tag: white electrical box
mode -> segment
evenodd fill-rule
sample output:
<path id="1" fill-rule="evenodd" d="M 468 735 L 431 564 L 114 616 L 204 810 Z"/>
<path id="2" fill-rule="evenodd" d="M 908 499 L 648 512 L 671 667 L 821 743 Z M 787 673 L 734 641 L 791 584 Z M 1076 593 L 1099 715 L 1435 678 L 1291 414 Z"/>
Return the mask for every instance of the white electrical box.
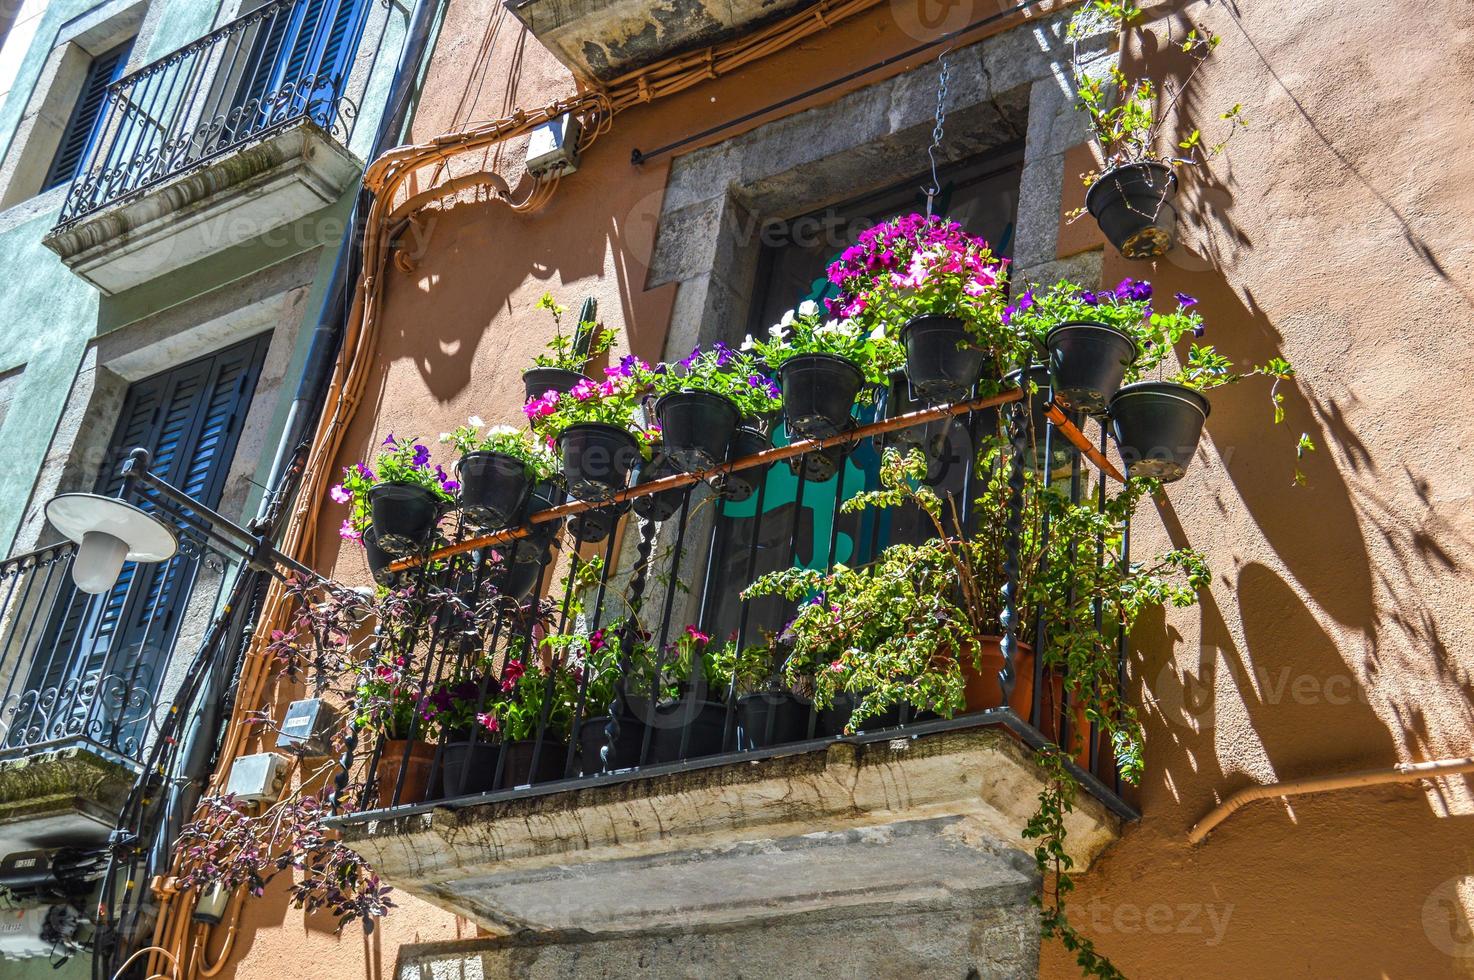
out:
<path id="1" fill-rule="evenodd" d="M 565 114 L 536 128 L 531 135 L 528 147 L 526 169 L 532 176 L 543 177 L 558 173 L 565 175 L 575 172 L 578 168 L 579 154 L 578 146 L 581 136 L 581 124 L 572 114 Z"/>
<path id="2" fill-rule="evenodd" d="M 242 801 L 251 803 L 274 802 L 279 798 L 286 776 L 288 765 L 288 757 L 275 753 L 262 753 L 237 758 L 232 764 L 226 788 L 227 793 Z"/>
<path id="3" fill-rule="evenodd" d="M 331 755 L 331 734 L 337 722 L 337 711 L 320 697 L 295 701 L 289 705 L 281 723 L 276 747 L 287 750 L 299 755 L 320 757 Z"/>

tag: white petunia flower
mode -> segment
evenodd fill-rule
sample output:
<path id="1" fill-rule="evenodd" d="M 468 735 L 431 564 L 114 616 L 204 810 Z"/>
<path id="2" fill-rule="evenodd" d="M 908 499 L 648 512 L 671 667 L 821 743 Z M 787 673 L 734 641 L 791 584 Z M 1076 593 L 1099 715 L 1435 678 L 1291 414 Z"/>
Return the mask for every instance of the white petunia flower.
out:
<path id="1" fill-rule="evenodd" d="M 883 324 L 879 324 L 873 329 L 869 335 L 869 339 L 876 341 L 881 341 L 885 339 L 886 335 L 885 329 Z"/>
<path id="2" fill-rule="evenodd" d="M 814 330 L 816 335 L 825 335 L 834 334 L 839 332 L 839 325 L 836 321 L 830 320 Z"/>
<path id="3" fill-rule="evenodd" d="M 756 342 L 754 338 L 751 334 L 747 334 L 743 342 L 740 346 L 739 350 L 745 352 L 753 350 L 755 348 Z"/>
<path id="4" fill-rule="evenodd" d="M 443 444 L 447 444 L 451 442 L 453 438 L 452 433 L 446 432 L 442 432 L 439 436 L 439 442 Z"/>
<path id="5" fill-rule="evenodd" d="M 792 309 L 784 313 L 780 320 L 780 325 L 784 327 L 790 326 L 795 321 L 795 313 Z"/>
<path id="6" fill-rule="evenodd" d="M 484 427 L 485 423 L 481 417 L 476 415 L 474 415 L 468 418 L 468 424 L 477 429 Z"/>
<path id="7" fill-rule="evenodd" d="M 856 337 L 860 329 L 859 325 L 851 319 L 842 320 L 838 325 L 838 331 L 843 335 L 847 337 Z"/>
<path id="8" fill-rule="evenodd" d="M 812 300 L 806 300 L 800 303 L 797 313 L 801 317 L 811 317 L 817 315 L 818 311 L 818 304 Z"/>
<path id="9" fill-rule="evenodd" d="M 784 324 L 779 323 L 772 326 L 769 330 L 769 335 L 776 341 L 780 342 L 786 339 L 788 333 L 784 328 Z"/>
<path id="10" fill-rule="evenodd" d="M 521 432 L 519 429 L 510 425 L 499 425 L 492 428 L 488 431 L 488 436 L 517 435 Z"/>

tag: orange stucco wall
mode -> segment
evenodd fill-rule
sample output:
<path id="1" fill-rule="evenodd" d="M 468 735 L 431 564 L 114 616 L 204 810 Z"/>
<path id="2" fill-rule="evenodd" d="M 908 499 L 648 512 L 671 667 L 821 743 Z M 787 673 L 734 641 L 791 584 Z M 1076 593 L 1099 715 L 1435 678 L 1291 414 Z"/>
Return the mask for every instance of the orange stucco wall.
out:
<path id="1" fill-rule="evenodd" d="M 1299 385 L 1286 391 L 1286 424 L 1270 428 L 1267 389 L 1251 384 L 1217 393 L 1202 450 L 1187 478 L 1137 516 L 1137 549 L 1190 544 L 1208 554 L 1215 577 L 1200 606 L 1141 624 L 1135 665 L 1148 732 L 1147 774 L 1138 796 L 1143 816 L 1080 883 L 1074 919 L 1129 975 L 1145 977 L 1436 977 L 1474 974 L 1474 822 L 1467 784 L 1377 789 L 1250 805 L 1196 849 L 1183 835 L 1217 801 L 1242 785 L 1411 760 L 1470 755 L 1472 630 L 1467 569 L 1474 557 L 1469 458 L 1474 429 L 1462 416 L 1474 298 L 1474 117 L 1474 7 L 1461 0 L 1406 5 L 1361 3 L 1231 4 L 1171 0 L 1151 8 L 1159 37 L 1201 21 L 1224 38 L 1184 108 L 1209 133 L 1219 111 L 1240 102 L 1250 123 L 1222 157 L 1184 182 L 1181 247 L 1151 268 L 1106 256 L 1103 279 L 1146 275 L 1164 296 L 1181 289 L 1201 298 L 1211 341 L 1242 364 L 1282 353 L 1299 368 Z M 589 294 L 643 356 L 659 356 L 675 290 L 643 288 L 667 164 L 630 165 L 629 154 L 738 115 L 916 43 L 885 6 L 736 75 L 620 116 L 544 210 L 526 216 L 467 194 L 406 236 L 414 271 L 391 271 L 379 342 L 379 374 L 345 444 L 345 464 L 389 431 L 432 437 L 474 413 L 491 420 L 518 418 L 521 371 L 547 337 L 549 321 L 531 306 L 545 289 L 573 308 Z M 413 126 L 419 139 L 572 93 L 572 80 L 496 0 L 452 0 Z M 248 904 L 229 977 L 376 977 L 390 973 L 397 944 L 473 934 L 468 924 L 407 897 L 370 941 L 353 929 L 341 938 L 273 900 Z M 490 167 L 518 185 L 522 140 L 453 162 L 449 176 Z M 348 582 L 368 579 L 358 553 L 338 554 L 330 510 L 319 564 Z M 1309 487 L 1290 488 L 1294 439 L 1305 430 L 1321 448 L 1305 463 Z M 1075 224 L 1061 233 L 1061 252 L 1100 246 L 1091 228 Z M 1043 973 L 1074 976 L 1065 953 L 1046 943 Z"/>

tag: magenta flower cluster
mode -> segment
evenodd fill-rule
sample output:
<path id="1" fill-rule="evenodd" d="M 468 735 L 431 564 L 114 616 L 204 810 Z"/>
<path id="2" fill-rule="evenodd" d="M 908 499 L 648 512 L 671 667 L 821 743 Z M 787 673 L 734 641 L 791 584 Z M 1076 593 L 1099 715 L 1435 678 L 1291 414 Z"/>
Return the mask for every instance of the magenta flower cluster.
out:
<path id="1" fill-rule="evenodd" d="M 1007 261 L 994 258 L 985 239 L 966 233 L 961 224 L 938 217 L 910 214 L 869 228 L 826 270 L 829 281 L 841 289 L 842 295 L 824 300 L 830 316 L 853 317 L 863 313 L 869 304 L 862 292 L 877 279 L 888 279 L 893 287 L 905 289 L 921 289 L 933 275 L 964 277 L 963 292 L 978 297 L 993 289 L 1003 276 Z"/>

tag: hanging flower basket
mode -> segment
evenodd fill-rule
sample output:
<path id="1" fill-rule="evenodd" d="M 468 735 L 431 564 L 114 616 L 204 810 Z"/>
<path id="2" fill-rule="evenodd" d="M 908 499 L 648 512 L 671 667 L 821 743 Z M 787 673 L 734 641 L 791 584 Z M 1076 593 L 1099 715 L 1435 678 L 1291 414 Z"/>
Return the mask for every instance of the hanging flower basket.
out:
<path id="1" fill-rule="evenodd" d="M 751 499 L 773 464 L 769 463 L 728 473 L 718 478 L 716 485 L 718 492 L 729 501 L 739 502 Z M 744 425 L 739 427 L 732 440 L 729 456 L 733 461 L 760 454 L 770 448 L 770 439 L 764 431 L 755 426 Z"/>
<path id="2" fill-rule="evenodd" d="M 1143 161 L 1119 166 L 1102 174 L 1087 192 L 1086 207 L 1096 219 L 1104 235 L 1125 258 L 1136 260 L 1153 259 L 1166 254 L 1174 246 L 1176 211 L 1174 204 L 1177 180 L 1170 167 L 1153 161 Z"/>
<path id="3" fill-rule="evenodd" d="M 568 519 L 568 529 L 578 544 L 598 543 L 606 539 L 616 524 L 621 508 L 610 507 L 581 512 Z"/>
<path id="4" fill-rule="evenodd" d="M 1045 339 L 1055 397 L 1070 408 L 1096 415 L 1104 412 L 1112 395 L 1119 389 L 1138 352 L 1136 343 L 1124 332 L 1101 323 L 1088 321 L 1071 321 L 1059 325 L 1050 330 Z"/>
<path id="5" fill-rule="evenodd" d="M 810 353 L 795 356 L 784 362 L 778 371 L 783 394 L 785 423 L 790 434 L 796 438 L 807 439 L 828 438 L 841 432 L 849 426 L 851 411 L 864 379 L 861 369 L 851 361 L 835 355 L 822 353 Z"/>
<path id="6" fill-rule="evenodd" d="M 1112 428 L 1122 458 L 1131 476 L 1152 477 L 1168 483 L 1181 479 L 1194 455 L 1211 408 L 1209 401 L 1200 391 L 1182 384 L 1162 381 L 1148 381 L 1129 385 L 1119 390 L 1110 401 L 1109 410 Z"/>
<path id="7" fill-rule="evenodd" d="M 427 548 L 430 544 L 441 513 L 441 499 L 432 491 L 421 485 L 402 482 L 387 482 L 374 485 L 367 493 L 378 545 L 387 554 L 398 556 L 410 554 Z"/>
<path id="8" fill-rule="evenodd" d="M 600 422 L 584 422 L 569 426 L 558 436 L 557 443 L 569 492 L 578 499 L 588 501 L 605 501 L 627 487 L 631 470 L 641 458 L 639 446 L 634 436 L 626 429 Z"/>
<path id="9" fill-rule="evenodd" d="M 929 314 L 912 318 L 900 329 L 900 338 L 906 349 L 906 374 L 910 381 L 912 392 L 919 398 L 938 404 L 960 401 L 968 395 L 978 380 L 987 353 L 976 346 L 963 320 L 957 317 Z"/>
<path id="10" fill-rule="evenodd" d="M 842 465 L 852 447 L 840 445 L 809 452 L 800 456 L 790 457 L 787 462 L 791 472 L 796 476 L 801 476 L 807 483 L 821 483 L 833 478 Z"/>
<path id="11" fill-rule="evenodd" d="M 504 528 L 518 517 L 531 487 L 531 480 L 526 462 L 511 455 L 494 451 L 476 451 L 463 455 L 456 466 L 460 486 L 458 498 L 460 509 L 469 523 L 480 529 Z"/>
<path id="12" fill-rule="evenodd" d="M 680 471 L 693 472 L 715 466 L 727 460 L 729 446 L 740 420 L 739 411 L 732 401 L 724 396 L 710 391 L 696 390 L 680 390 L 661 396 L 655 403 L 665 454 Z"/>
<path id="13" fill-rule="evenodd" d="M 363 531 L 362 539 L 366 554 L 366 559 L 375 583 L 392 589 L 402 578 L 403 573 L 389 572 L 389 566 L 397 558 L 379 546 L 376 532 L 371 525 Z"/>
<path id="14" fill-rule="evenodd" d="M 564 393 L 571 391 L 579 382 L 590 380 L 587 376 L 577 371 L 555 367 L 535 367 L 524 371 L 522 376 L 525 390 L 525 403 L 529 403 L 543 397 L 549 390 Z"/>

